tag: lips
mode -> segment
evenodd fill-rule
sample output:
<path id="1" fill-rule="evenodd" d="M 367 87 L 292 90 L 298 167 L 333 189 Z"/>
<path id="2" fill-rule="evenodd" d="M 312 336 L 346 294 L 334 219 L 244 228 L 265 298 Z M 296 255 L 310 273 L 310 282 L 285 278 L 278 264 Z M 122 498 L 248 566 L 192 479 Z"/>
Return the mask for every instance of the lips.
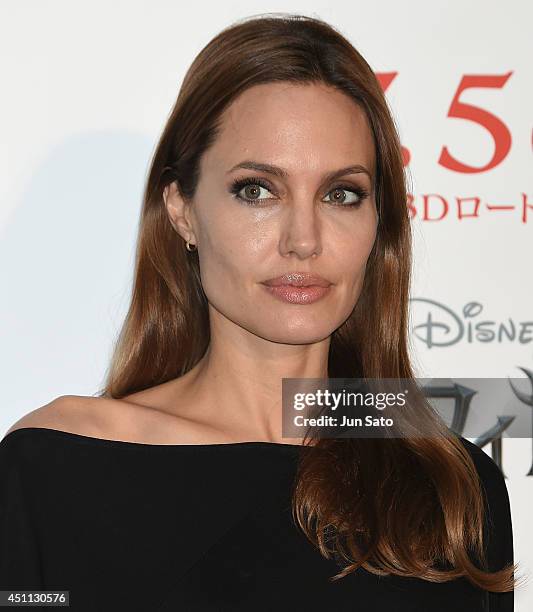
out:
<path id="1" fill-rule="evenodd" d="M 270 287 L 290 286 L 295 287 L 313 287 L 311 286 L 327 288 L 332 284 L 322 277 L 317 275 L 301 272 L 292 272 L 281 275 L 281 276 L 264 281 L 264 284 Z"/>

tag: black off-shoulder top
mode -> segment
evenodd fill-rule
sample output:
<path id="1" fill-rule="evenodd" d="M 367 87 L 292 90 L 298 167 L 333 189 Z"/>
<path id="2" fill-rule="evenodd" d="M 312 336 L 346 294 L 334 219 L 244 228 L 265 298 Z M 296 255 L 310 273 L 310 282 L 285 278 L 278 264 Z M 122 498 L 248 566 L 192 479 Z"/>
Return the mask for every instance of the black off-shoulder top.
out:
<path id="1" fill-rule="evenodd" d="M 513 592 L 498 594 L 479 590 L 463 578 L 445 583 L 433 583 L 415 578 L 379 577 L 362 569 L 333 583 L 327 580 L 341 569 L 333 560 L 326 560 L 293 523 L 289 504 L 301 446 L 281 443 L 249 442 L 196 445 L 157 445 L 102 439 L 46 428 L 31 427 L 13 430 L 0 441 L 0 590 L 68 590 L 71 611 L 182 612 L 272 612 L 276 611 L 373 612 L 512 612 Z M 487 518 L 489 568 L 498 569 L 513 561 L 513 541 L 509 499 L 503 475 L 493 460 L 473 443 L 460 438 L 473 457 L 487 494 L 489 511 Z"/>

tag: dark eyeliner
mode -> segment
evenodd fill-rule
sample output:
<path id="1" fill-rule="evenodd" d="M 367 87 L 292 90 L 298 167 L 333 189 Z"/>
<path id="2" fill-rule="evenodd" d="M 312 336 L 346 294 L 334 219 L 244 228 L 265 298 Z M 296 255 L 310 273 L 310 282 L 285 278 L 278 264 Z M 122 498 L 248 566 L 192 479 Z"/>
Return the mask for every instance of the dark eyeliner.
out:
<path id="1" fill-rule="evenodd" d="M 326 195 L 338 189 L 351 192 L 356 194 L 359 199 L 357 202 L 345 204 L 341 203 L 340 204 L 336 204 L 332 201 L 328 202 L 341 207 L 351 208 L 355 208 L 362 205 L 363 201 L 369 196 L 369 192 L 365 189 L 361 187 L 345 184 L 337 184 L 328 191 Z"/>
<path id="2" fill-rule="evenodd" d="M 232 182 L 230 189 L 230 193 L 232 193 L 234 197 L 249 204 L 255 205 L 263 200 L 257 200 L 249 199 L 242 197 L 238 195 L 241 190 L 248 185 L 257 185 L 269 191 L 272 191 L 271 186 L 262 179 L 257 177 L 244 177 L 246 178 L 236 179 Z"/>
<path id="3" fill-rule="evenodd" d="M 263 201 L 261 200 L 248 199 L 238 195 L 241 190 L 248 185 L 257 185 L 271 192 L 273 191 L 270 185 L 260 177 L 244 177 L 246 178 L 235 179 L 230 186 L 230 192 L 236 198 L 251 205 L 258 205 Z M 365 199 L 369 196 L 369 192 L 361 187 L 345 184 L 337 184 L 330 189 L 326 194 L 326 195 L 338 189 L 355 193 L 358 197 L 360 201 L 346 204 L 341 203 L 337 204 L 333 201 L 327 202 L 339 207 L 351 208 L 355 208 L 361 205 Z"/>

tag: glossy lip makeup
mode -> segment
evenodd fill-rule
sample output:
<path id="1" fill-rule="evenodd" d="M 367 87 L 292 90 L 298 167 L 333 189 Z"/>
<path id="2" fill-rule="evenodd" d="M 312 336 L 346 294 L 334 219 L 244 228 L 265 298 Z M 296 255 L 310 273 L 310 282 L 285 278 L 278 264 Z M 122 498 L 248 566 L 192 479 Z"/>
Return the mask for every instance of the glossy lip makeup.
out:
<path id="1" fill-rule="evenodd" d="M 288 303 L 303 305 L 314 303 L 329 293 L 332 283 L 319 276 L 303 272 L 291 272 L 263 282 L 262 284 L 269 293 L 281 301 Z"/>

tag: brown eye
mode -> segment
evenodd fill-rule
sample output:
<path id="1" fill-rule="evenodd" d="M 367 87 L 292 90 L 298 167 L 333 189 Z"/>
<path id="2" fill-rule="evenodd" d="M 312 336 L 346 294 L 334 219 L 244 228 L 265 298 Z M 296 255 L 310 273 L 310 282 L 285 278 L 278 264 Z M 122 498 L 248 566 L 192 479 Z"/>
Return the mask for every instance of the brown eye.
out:
<path id="1" fill-rule="evenodd" d="M 334 195 L 332 197 L 333 201 L 340 202 L 338 201 L 343 202 L 346 198 L 346 194 L 345 190 L 336 188 L 338 189 L 334 189 L 331 193 Z"/>
<path id="2" fill-rule="evenodd" d="M 330 196 L 330 200 L 326 200 L 332 203 L 347 207 L 351 206 L 354 207 L 359 206 L 368 195 L 368 192 L 361 188 L 344 186 L 338 186 L 330 191 L 327 195 Z M 347 194 L 352 194 L 347 196 Z"/>
<path id="3" fill-rule="evenodd" d="M 249 185 L 248 185 L 243 189 L 245 196 L 243 196 L 247 199 L 258 199 L 260 193 L 262 188 L 259 185 L 253 184 Z"/>
<path id="4" fill-rule="evenodd" d="M 230 189 L 230 191 L 237 199 L 250 204 L 260 203 L 266 200 L 272 200 L 272 192 L 270 186 L 258 178 L 248 178 L 235 180 Z"/>

